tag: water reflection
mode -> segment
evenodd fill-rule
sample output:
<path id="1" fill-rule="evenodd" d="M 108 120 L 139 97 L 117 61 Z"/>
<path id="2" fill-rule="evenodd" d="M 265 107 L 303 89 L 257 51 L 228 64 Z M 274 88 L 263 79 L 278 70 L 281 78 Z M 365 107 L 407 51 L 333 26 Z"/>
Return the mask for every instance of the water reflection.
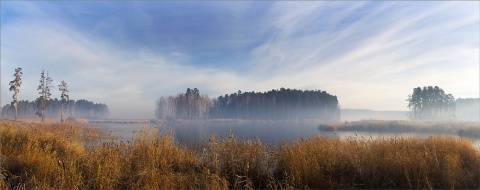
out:
<path id="1" fill-rule="evenodd" d="M 283 124 L 273 123 L 264 123 L 252 125 L 251 123 L 247 124 L 243 123 L 233 122 L 209 123 L 205 122 L 193 124 L 183 123 L 168 124 L 162 125 L 139 124 L 97 123 L 93 125 L 98 126 L 103 135 L 109 135 L 116 136 L 118 140 L 130 140 L 138 132 L 142 130 L 151 130 L 158 126 L 158 132 L 162 134 L 168 134 L 173 133 L 175 140 L 186 145 L 207 143 L 209 139 L 213 134 L 220 137 L 227 137 L 232 132 L 238 139 L 250 139 L 259 138 L 263 143 L 276 144 L 281 143 L 285 141 L 289 142 L 295 139 L 310 137 L 320 133 L 315 124 L 309 125 L 302 123 L 287 123 Z M 335 137 L 335 135 L 330 135 L 331 137 Z"/>
<path id="2" fill-rule="evenodd" d="M 306 138 L 318 135 L 343 140 L 354 138 L 361 139 L 367 139 L 409 137 L 416 137 L 425 138 L 432 135 L 427 133 L 390 133 L 368 132 L 350 132 L 346 131 L 336 132 L 323 132 L 318 130 L 318 125 L 305 123 L 285 123 L 281 124 L 275 123 L 258 123 L 254 124 L 250 123 L 241 123 L 229 122 L 213 123 L 204 122 L 195 124 L 181 123 L 158 125 L 145 124 L 105 123 L 97 123 L 93 126 L 97 126 L 102 133 L 102 135 L 115 137 L 119 141 L 125 141 L 130 140 L 139 132 L 143 130 L 151 130 L 158 128 L 158 134 L 169 134 L 173 135 L 176 141 L 184 145 L 191 146 L 200 146 L 208 143 L 209 138 L 214 134 L 218 137 L 228 137 L 231 132 L 239 139 L 252 139 L 257 138 L 263 142 L 274 145 L 282 143 L 283 141 L 290 142 L 296 139 Z M 475 146 L 480 149 L 480 139 L 471 139 Z"/>

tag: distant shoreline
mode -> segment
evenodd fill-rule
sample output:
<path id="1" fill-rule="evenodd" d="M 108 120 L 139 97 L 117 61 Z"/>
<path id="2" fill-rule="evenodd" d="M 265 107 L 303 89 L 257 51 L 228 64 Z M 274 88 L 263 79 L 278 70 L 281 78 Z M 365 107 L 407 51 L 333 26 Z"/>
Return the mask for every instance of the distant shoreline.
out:
<path id="1" fill-rule="evenodd" d="M 109 123 L 126 124 L 147 123 L 158 124 L 169 123 L 184 124 L 219 123 L 230 123 L 245 124 L 262 123 L 266 124 L 267 123 L 271 124 L 286 123 L 310 123 L 319 124 L 327 122 L 332 122 L 330 121 L 325 121 L 317 119 L 292 120 L 254 120 L 232 119 L 216 119 L 198 120 L 194 120 L 178 119 L 174 120 L 152 119 L 106 119 L 102 120 L 88 120 L 88 124 L 103 123 Z"/>
<path id="2" fill-rule="evenodd" d="M 122 123 L 126 124 L 131 123 L 150 123 L 154 122 L 154 120 L 142 119 L 121 119 L 115 120 L 117 119 L 113 119 L 111 120 L 89 120 L 88 123 Z"/>

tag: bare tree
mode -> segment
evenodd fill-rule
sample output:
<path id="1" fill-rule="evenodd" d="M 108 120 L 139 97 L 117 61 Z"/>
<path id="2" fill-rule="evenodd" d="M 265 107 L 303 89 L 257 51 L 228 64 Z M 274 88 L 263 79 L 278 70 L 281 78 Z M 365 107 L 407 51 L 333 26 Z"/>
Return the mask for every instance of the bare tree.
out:
<path id="1" fill-rule="evenodd" d="M 63 118 L 64 108 L 65 103 L 69 100 L 68 89 L 67 83 L 63 80 L 62 80 L 60 85 L 57 86 L 59 86 L 59 90 L 61 93 L 61 122 L 65 121 L 64 120 Z"/>
<path id="2" fill-rule="evenodd" d="M 47 101 L 49 100 L 51 95 L 50 91 L 52 80 L 49 76 L 48 71 L 45 77 L 45 71 L 43 70 L 39 81 L 40 83 L 38 87 L 37 88 L 40 92 L 38 93 L 42 96 L 40 96 L 37 108 L 38 108 L 37 115 L 42 117 L 42 123 L 44 120 L 45 114 Z"/>
<path id="3" fill-rule="evenodd" d="M 21 86 L 22 82 L 21 77 L 22 73 L 22 69 L 23 68 L 19 67 L 15 70 L 15 72 L 13 76 L 16 78 L 14 80 L 10 81 L 9 86 L 10 84 L 10 91 L 14 91 L 14 93 L 12 97 L 13 99 L 13 103 L 12 101 L 11 106 L 14 106 L 15 110 L 15 120 L 17 120 L 18 112 L 18 101 L 19 87 Z"/>

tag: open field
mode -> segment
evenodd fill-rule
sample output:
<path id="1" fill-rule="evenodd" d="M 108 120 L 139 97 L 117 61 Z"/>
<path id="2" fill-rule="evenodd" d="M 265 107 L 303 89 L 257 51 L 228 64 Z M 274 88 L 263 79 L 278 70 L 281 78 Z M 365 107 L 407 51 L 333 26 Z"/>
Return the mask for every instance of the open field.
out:
<path id="1" fill-rule="evenodd" d="M 426 133 L 433 134 L 431 133 L 444 134 L 451 134 L 468 137 L 479 138 L 480 136 L 480 123 L 476 122 L 448 121 L 417 121 L 395 120 L 392 121 L 388 120 L 360 120 L 362 121 L 346 122 L 336 122 L 326 123 L 319 125 L 319 130 L 324 131 L 357 131 L 380 132 L 403 132 Z"/>
<path id="2" fill-rule="evenodd" d="M 222 189 L 265 188 L 271 189 L 310 188 L 409 188 L 451 188 L 474 189 L 480 188 L 480 150 L 474 147 L 470 141 L 460 138 L 441 136 L 434 136 L 427 138 L 350 139 L 342 140 L 320 137 L 301 139 L 276 146 L 265 144 L 258 140 L 237 139 L 232 133 L 224 137 L 212 136 L 211 141 L 198 150 L 173 143 L 171 134 L 159 134 L 155 129 L 139 132 L 131 141 L 123 142 L 102 139 L 95 129 L 84 125 L 68 123 L 62 124 L 44 124 L 8 121 L 0 121 L 1 153 L 1 173 L 0 188 L 49 189 Z M 86 142 L 97 142 L 96 146 L 86 146 Z"/>

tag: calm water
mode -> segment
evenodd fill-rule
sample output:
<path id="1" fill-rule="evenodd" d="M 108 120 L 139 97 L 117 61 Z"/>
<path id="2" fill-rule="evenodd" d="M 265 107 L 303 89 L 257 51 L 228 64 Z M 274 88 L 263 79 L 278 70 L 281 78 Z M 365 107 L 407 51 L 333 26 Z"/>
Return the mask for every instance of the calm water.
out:
<path id="1" fill-rule="evenodd" d="M 118 141 L 126 141 L 131 139 L 142 130 L 150 130 L 158 128 L 158 134 L 168 134 L 172 133 L 176 141 L 186 145 L 202 145 L 208 142 L 209 138 L 214 134 L 221 137 L 227 137 L 231 132 L 238 138 L 250 139 L 259 138 L 263 143 L 274 144 L 279 144 L 284 141 L 289 142 L 296 139 L 312 137 L 318 135 L 346 140 L 348 138 L 369 139 L 397 137 L 426 137 L 430 136 L 429 134 L 417 133 L 389 133 L 367 132 L 322 132 L 317 129 L 318 125 L 312 124 L 299 123 L 277 124 L 262 123 L 260 124 L 250 124 L 226 123 L 202 123 L 193 125 L 185 124 L 178 124 L 172 125 L 166 124 L 162 125 L 142 124 L 97 123 L 91 125 L 98 127 L 103 135 L 112 135 L 116 137 Z M 480 149 L 480 139 L 470 139 L 476 147 Z"/>

